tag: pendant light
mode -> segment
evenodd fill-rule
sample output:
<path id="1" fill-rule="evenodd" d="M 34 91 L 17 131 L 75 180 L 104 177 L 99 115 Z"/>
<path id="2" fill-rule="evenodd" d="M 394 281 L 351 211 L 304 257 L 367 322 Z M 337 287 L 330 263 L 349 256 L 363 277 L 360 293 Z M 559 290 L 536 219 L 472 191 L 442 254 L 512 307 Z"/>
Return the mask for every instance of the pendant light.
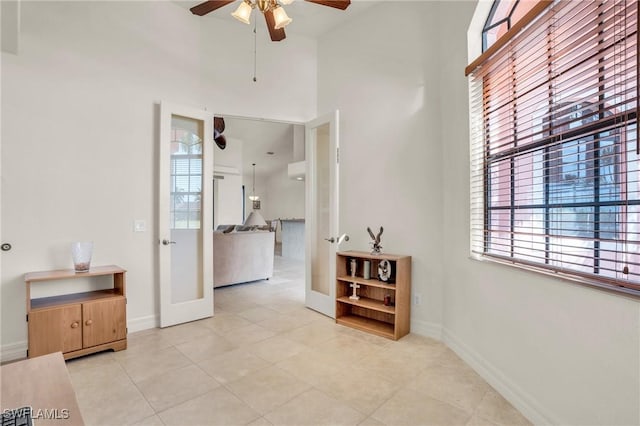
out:
<path id="1" fill-rule="evenodd" d="M 253 162 L 253 180 L 252 195 L 248 197 L 252 202 L 252 208 L 253 210 L 246 219 L 244 223 L 245 226 L 263 226 L 267 225 L 265 220 L 257 210 L 260 210 L 260 201 L 259 196 L 255 196 L 255 168 L 256 164 Z"/>
<path id="2" fill-rule="evenodd" d="M 253 179 L 252 194 L 249 198 L 253 203 L 253 209 L 260 209 L 260 205 L 259 200 L 260 200 L 259 196 L 255 196 L 255 169 L 256 163 L 252 163 L 253 169 Z M 258 203 L 255 202 L 257 201 Z"/>

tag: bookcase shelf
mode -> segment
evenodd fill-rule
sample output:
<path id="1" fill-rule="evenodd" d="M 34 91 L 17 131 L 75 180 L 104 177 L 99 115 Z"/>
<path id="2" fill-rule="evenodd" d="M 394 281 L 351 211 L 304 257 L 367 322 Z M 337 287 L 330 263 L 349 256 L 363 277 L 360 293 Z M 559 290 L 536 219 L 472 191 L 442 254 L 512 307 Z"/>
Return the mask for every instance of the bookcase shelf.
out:
<path id="1" fill-rule="evenodd" d="M 376 311 L 383 312 L 390 314 L 395 314 L 395 306 L 385 306 L 382 301 L 367 298 L 363 297 L 357 300 L 353 300 L 346 296 L 337 298 L 338 303 L 344 303 L 368 309 Z"/>
<path id="2" fill-rule="evenodd" d="M 337 323 L 343 325 L 383 337 L 395 340 L 394 335 L 394 326 L 391 324 L 356 315 L 344 315 L 336 320 Z"/>
<path id="3" fill-rule="evenodd" d="M 369 253 L 356 251 L 337 252 L 336 260 L 337 264 L 336 275 L 336 323 L 395 340 L 399 339 L 410 332 L 411 271 L 411 256 L 389 254 L 373 255 Z M 391 279 L 387 282 L 376 279 L 378 265 L 383 258 L 391 263 Z M 363 276 L 363 267 L 365 260 L 370 262 L 371 277 L 366 280 Z M 349 297 L 353 291 L 351 283 L 358 284 L 357 294 L 360 298 L 356 300 Z M 356 261 L 356 276 L 351 276 L 350 265 L 352 260 Z M 384 305 L 385 297 L 390 299 L 390 305 Z"/>
<path id="4" fill-rule="evenodd" d="M 340 277 L 336 278 L 341 281 L 344 281 L 350 284 L 354 282 L 368 286 L 383 288 L 390 290 L 395 291 L 396 287 L 395 285 L 387 284 L 381 281 L 373 279 L 365 279 L 361 277 L 340 276 Z"/>

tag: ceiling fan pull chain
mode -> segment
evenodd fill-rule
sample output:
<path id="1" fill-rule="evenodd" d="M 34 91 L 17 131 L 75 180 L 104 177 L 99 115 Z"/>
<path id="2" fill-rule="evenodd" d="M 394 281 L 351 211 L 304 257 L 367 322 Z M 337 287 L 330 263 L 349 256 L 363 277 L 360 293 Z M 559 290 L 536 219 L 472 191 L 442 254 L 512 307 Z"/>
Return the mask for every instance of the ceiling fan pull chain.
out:
<path id="1" fill-rule="evenodd" d="M 257 82 L 257 20 L 255 20 L 254 23 L 254 27 L 253 31 L 254 35 L 254 69 L 253 82 Z"/>

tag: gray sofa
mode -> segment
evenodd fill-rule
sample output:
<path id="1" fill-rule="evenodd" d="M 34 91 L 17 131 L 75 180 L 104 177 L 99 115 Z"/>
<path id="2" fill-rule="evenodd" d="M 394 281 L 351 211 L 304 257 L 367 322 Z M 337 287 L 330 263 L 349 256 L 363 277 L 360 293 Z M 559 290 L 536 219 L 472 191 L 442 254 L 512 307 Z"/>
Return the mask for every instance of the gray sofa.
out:
<path id="1" fill-rule="evenodd" d="M 271 278 L 273 274 L 275 233 L 270 231 L 255 230 L 257 231 L 234 231 L 226 234 L 221 231 L 214 231 L 213 240 L 214 288 L 229 285 L 246 282 Z"/>

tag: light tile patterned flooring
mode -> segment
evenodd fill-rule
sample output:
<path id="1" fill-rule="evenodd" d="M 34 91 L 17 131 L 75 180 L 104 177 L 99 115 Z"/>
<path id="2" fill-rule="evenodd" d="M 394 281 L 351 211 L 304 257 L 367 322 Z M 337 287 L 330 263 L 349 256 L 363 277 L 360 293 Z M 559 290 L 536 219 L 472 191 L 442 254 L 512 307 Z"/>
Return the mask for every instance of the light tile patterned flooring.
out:
<path id="1" fill-rule="evenodd" d="M 125 351 L 100 353 L 67 362 L 84 420 L 89 425 L 385 425 L 529 425 L 528 421 L 446 346 L 434 340 L 411 334 L 395 342 L 337 325 L 330 319 L 304 308 L 304 271 L 302 263 L 277 257 L 275 276 L 271 280 L 215 289 L 215 317 L 164 329 L 155 329 L 129 334 L 129 347 Z"/>

